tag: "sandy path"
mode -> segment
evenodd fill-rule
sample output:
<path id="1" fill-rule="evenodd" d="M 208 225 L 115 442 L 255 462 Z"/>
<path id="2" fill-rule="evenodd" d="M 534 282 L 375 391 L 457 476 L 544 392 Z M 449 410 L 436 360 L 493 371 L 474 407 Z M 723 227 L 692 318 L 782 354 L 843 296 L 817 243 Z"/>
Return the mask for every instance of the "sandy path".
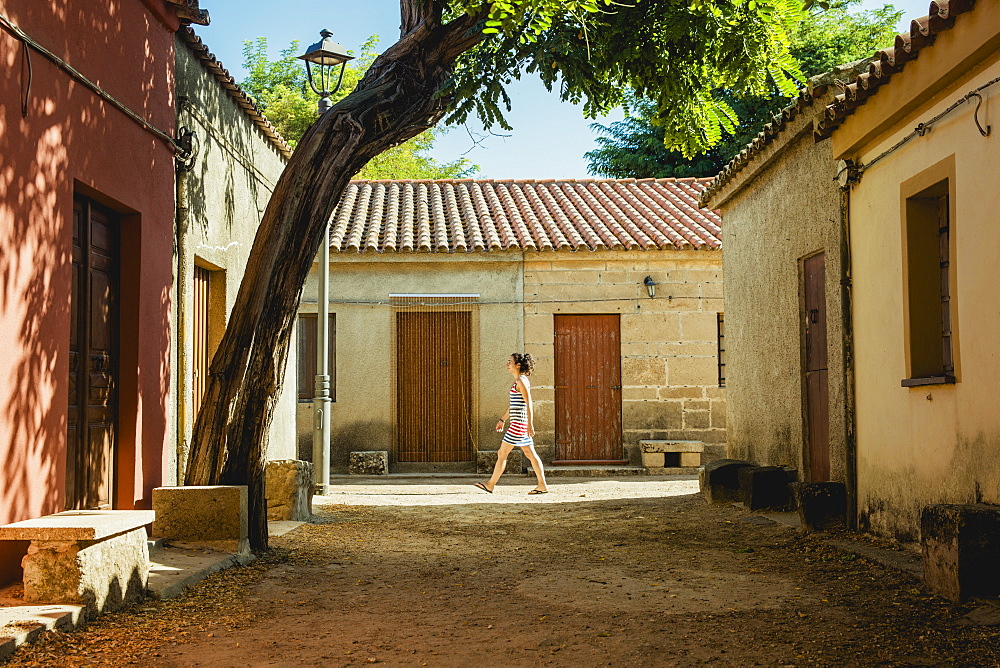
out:
<path id="1" fill-rule="evenodd" d="M 468 488 L 472 480 L 343 485 L 317 508 L 322 524 L 306 525 L 275 541 L 277 554 L 250 567 L 218 574 L 182 601 L 146 605 L 136 613 L 105 616 L 82 634 L 55 634 L 51 640 L 17 656 L 16 665 L 31 665 L 41 657 L 61 657 L 63 665 L 248 666 L 357 666 L 378 663 L 390 666 L 682 666 L 708 664 L 740 666 L 1000 665 L 1000 633 L 996 627 L 959 625 L 966 611 L 930 596 L 915 581 L 824 547 L 817 539 L 727 507 L 709 506 L 693 493 L 696 481 L 641 478 L 615 481 L 556 480 L 549 495 L 528 498 L 531 481 L 514 479 L 491 496 Z"/>

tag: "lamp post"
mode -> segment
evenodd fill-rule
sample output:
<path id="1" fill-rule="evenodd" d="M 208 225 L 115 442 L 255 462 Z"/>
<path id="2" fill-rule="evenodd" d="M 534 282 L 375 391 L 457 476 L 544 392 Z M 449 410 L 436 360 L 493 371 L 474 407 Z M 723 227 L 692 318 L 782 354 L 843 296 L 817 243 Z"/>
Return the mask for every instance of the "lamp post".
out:
<path id="1" fill-rule="evenodd" d="M 320 115 L 332 107 L 331 97 L 341 86 L 347 61 L 352 60 L 353 56 L 348 55 L 342 45 L 332 42 L 332 33 L 325 29 L 320 32 L 322 40 L 310 46 L 306 53 L 298 57 L 305 61 L 307 76 L 311 88 L 321 98 L 318 103 L 318 110 Z M 333 71 L 337 65 L 341 66 L 336 85 L 331 90 L 330 85 L 333 80 Z"/>
<path id="2" fill-rule="evenodd" d="M 313 455 L 315 492 L 324 496 L 328 491 L 330 475 L 330 410 L 331 406 L 329 364 L 329 334 L 328 330 L 329 308 L 329 241 L 330 223 L 327 219 L 319 260 L 319 285 L 317 299 L 317 339 L 316 370 L 313 405 L 314 411 Z M 332 41 L 332 33 L 324 29 L 320 34 L 323 40 L 310 46 L 306 54 L 298 57 L 305 61 L 307 76 L 311 89 L 319 95 L 318 111 L 321 115 L 332 107 L 331 97 L 340 87 L 347 61 L 353 58 L 345 53 L 344 47 Z M 333 69 L 340 64 L 340 71 L 336 85 L 331 89 Z"/>

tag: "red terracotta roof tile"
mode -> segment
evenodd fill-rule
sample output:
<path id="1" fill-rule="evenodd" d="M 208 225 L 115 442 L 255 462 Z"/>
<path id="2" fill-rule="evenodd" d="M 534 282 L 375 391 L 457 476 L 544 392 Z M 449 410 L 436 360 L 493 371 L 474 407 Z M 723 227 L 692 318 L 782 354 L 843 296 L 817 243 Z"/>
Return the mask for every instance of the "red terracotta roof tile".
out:
<path id="1" fill-rule="evenodd" d="M 717 213 L 698 207 L 698 199 L 710 179 L 568 180 L 415 180 L 351 181 L 331 218 L 330 247 L 339 252 L 490 252 L 508 250 L 660 250 L 671 249 L 716 250 L 721 248 L 721 221 Z"/>
<path id="2" fill-rule="evenodd" d="M 897 35 L 894 46 L 876 52 L 872 58 L 839 67 L 831 72 L 811 79 L 808 87 L 751 141 L 743 151 L 732 159 L 708 185 L 702 193 L 700 203 L 704 204 L 731 180 L 766 146 L 782 133 L 788 122 L 812 105 L 816 100 L 825 96 L 833 83 L 839 84 L 843 90 L 822 108 L 816 121 L 814 135 L 817 141 L 827 138 L 857 107 L 861 105 L 909 61 L 915 59 L 922 49 L 932 44 L 937 33 L 953 27 L 956 15 L 974 10 L 974 0 L 935 0 L 930 3 L 929 15 L 912 20 L 909 32 Z M 851 83 L 843 84 L 838 80 L 843 77 Z"/>
<path id="3" fill-rule="evenodd" d="M 888 82 L 893 74 L 902 70 L 906 63 L 915 59 L 923 49 L 933 44 L 936 35 L 955 26 L 955 16 L 974 10 L 974 0 L 935 0 L 930 3 L 929 15 L 912 20 L 909 32 L 897 35 L 894 46 L 876 52 L 867 70 L 859 75 L 849 84 L 844 87 L 844 92 L 834 98 L 833 102 L 826 106 L 815 132 L 817 139 L 828 137 L 855 109 L 876 93 L 881 86 Z"/>

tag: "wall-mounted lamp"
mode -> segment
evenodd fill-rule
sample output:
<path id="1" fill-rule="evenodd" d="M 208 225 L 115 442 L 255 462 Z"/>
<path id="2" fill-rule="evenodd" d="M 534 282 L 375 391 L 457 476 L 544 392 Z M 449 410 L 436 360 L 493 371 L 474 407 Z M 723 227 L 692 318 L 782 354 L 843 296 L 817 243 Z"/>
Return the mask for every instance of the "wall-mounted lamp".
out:
<path id="1" fill-rule="evenodd" d="M 644 279 L 643 283 L 646 289 L 647 293 L 650 298 L 654 298 L 655 296 L 657 283 L 653 281 L 652 277 L 647 275 Z"/>

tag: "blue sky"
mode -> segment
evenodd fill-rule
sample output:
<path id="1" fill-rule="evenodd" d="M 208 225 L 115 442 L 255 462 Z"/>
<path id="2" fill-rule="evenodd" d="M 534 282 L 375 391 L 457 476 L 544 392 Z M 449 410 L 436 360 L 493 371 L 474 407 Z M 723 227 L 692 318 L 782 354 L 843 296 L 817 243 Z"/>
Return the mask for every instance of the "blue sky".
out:
<path id="1" fill-rule="evenodd" d="M 528 78 L 512 86 L 513 109 L 508 118 L 515 130 L 508 136 L 483 136 L 482 129 L 470 121 L 470 128 L 455 127 L 439 139 L 433 155 L 442 162 L 464 157 L 481 166 L 478 178 L 583 178 L 588 176 L 583 154 L 595 147 L 593 130 L 579 107 L 559 101 L 555 94 L 549 94 L 536 79 Z M 319 29 L 327 28 L 334 33 L 334 39 L 349 48 L 357 49 L 369 35 L 380 35 L 383 48 L 394 42 L 399 32 L 398 0 L 284 0 L 278 4 L 261 0 L 201 0 L 200 5 L 210 11 L 212 21 L 210 26 L 195 26 L 197 32 L 238 81 L 245 76 L 241 66 L 243 41 L 265 35 L 274 55 L 296 38 L 305 46 L 318 40 Z M 893 4 L 905 13 L 899 29 L 904 29 L 910 19 L 927 14 L 931 0 L 896 0 Z M 869 9 L 883 6 L 883 2 L 864 0 L 858 8 Z M 603 122 L 619 119 L 621 114 L 613 114 Z M 470 137 L 470 131 L 480 140 L 476 143 Z"/>

